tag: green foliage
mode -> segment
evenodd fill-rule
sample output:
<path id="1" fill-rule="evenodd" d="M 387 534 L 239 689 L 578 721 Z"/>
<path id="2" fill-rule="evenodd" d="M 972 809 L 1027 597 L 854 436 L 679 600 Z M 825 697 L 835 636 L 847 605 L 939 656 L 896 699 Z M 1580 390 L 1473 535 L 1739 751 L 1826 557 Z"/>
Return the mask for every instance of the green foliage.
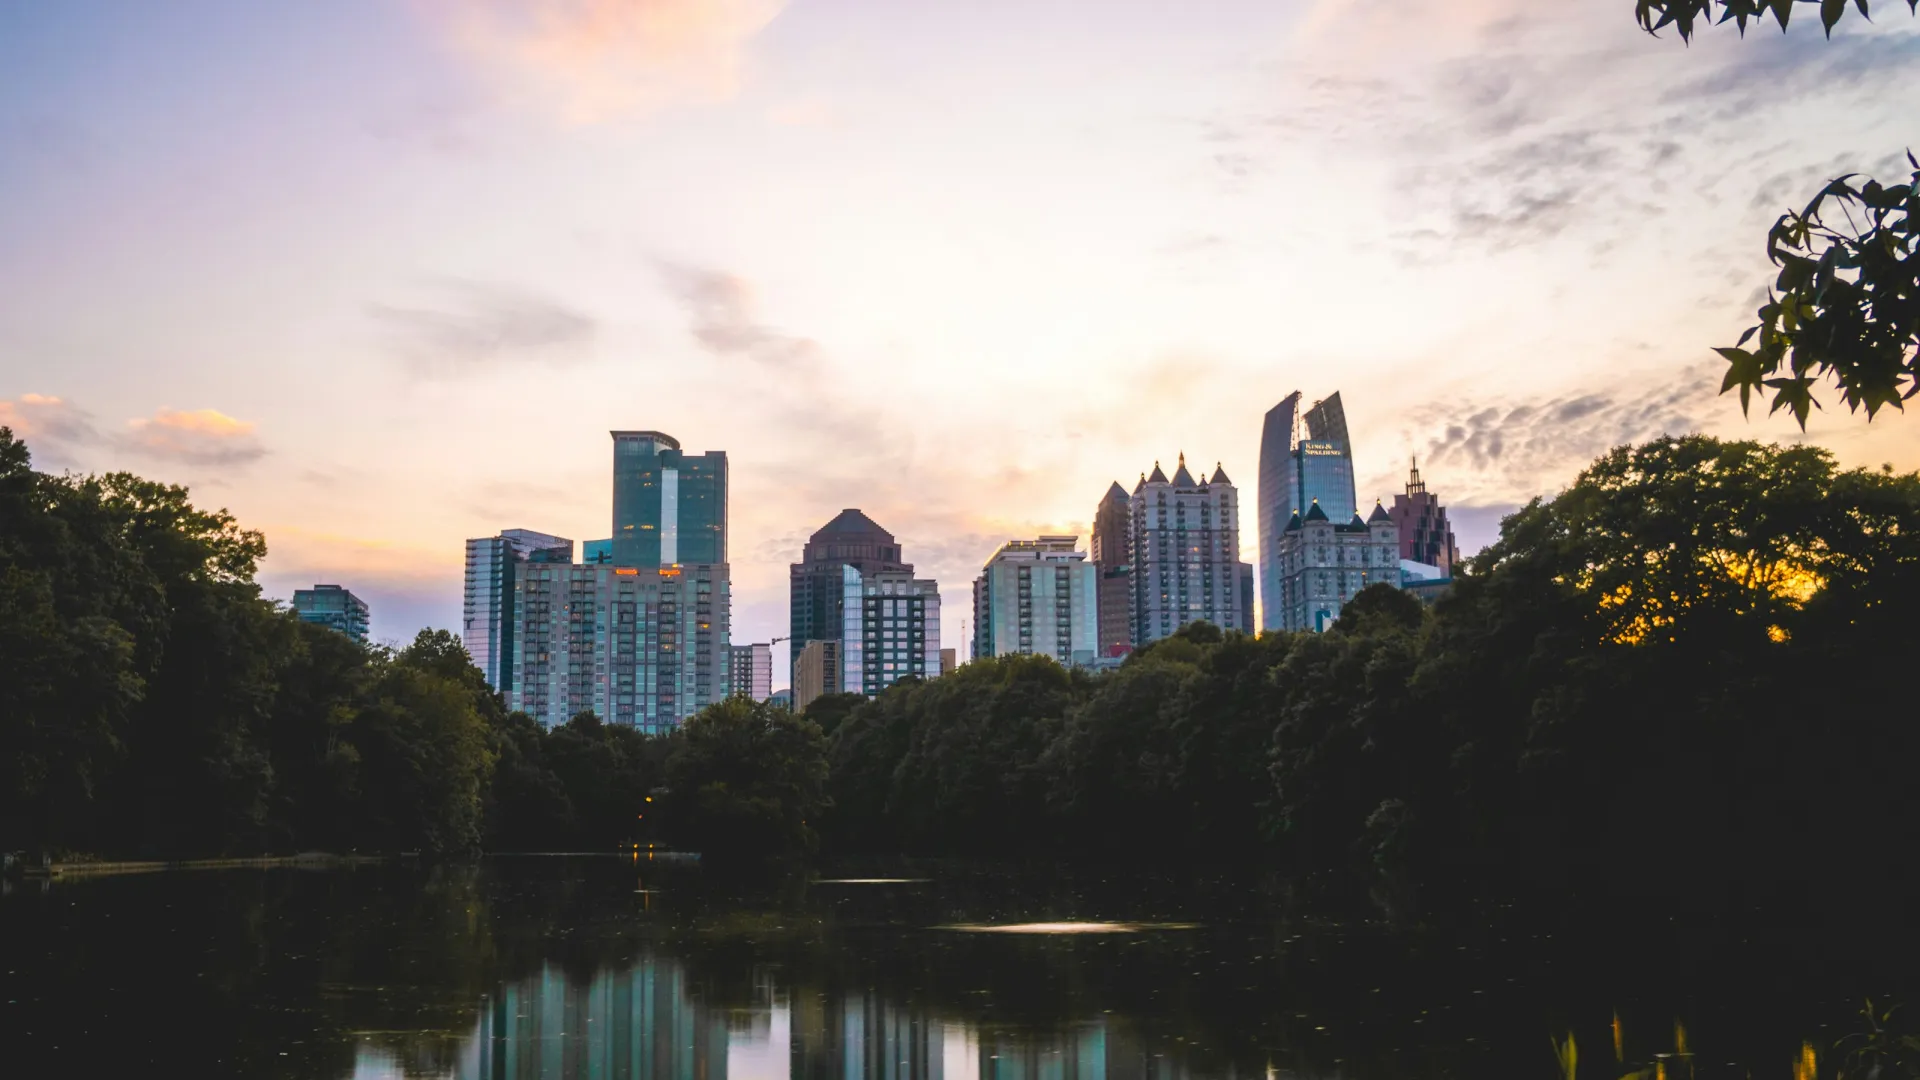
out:
<path id="1" fill-rule="evenodd" d="M 813 821 L 827 807 L 825 742 L 817 725 L 786 710 L 742 697 L 731 697 L 698 713 L 673 733 L 666 765 L 667 788 L 662 812 L 674 844 L 710 856 L 761 856 L 813 849 L 817 842 Z"/>
<path id="2" fill-rule="evenodd" d="M 266 544 L 225 512 L 194 508 L 185 489 L 129 476 L 56 477 L 34 472 L 25 446 L 0 428 L 0 848 L 174 857 L 314 848 L 464 852 L 477 847 L 484 792 L 492 761 L 487 723 L 499 705 L 450 634 L 427 633 L 396 657 L 300 622 L 262 598 L 252 578 Z"/>
<path id="3" fill-rule="evenodd" d="M 1847 12 L 1848 0 L 1636 0 L 1635 18 L 1650 35 L 1670 26 L 1676 28 L 1683 40 L 1691 40 L 1699 25 L 1734 21 L 1743 36 L 1749 21 L 1757 22 L 1770 14 L 1783 32 L 1787 29 L 1796 3 L 1817 5 L 1823 28 L 1829 37 L 1833 28 Z M 1869 17 L 1869 0 L 1852 0 L 1861 18 Z M 1906 0 L 1911 11 L 1920 10 L 1920 0 Z"/>
<path id="4" fill-rule="evenodd" d="M 1729 364 L 1721 392 L 1738 389 L 1745 410 L 1753 393 L 1772 394 L 1771 412 L 1788 409 L 1803 428 L 1811 409 L 1819 406 L 1812 389 L 1826 379 L 1836 384 L 1850 411 L 1864 409 L 1870 419 L 1888 404 L 1903 410 L 1903 401 L 1920 391 L 1920 159 L 1907 154 L 1914 171 L 1906 182 L 1890 185 L 1848 174 L 1829 182 L 1802 211 L 1782 214 L 1768 234 L 1767 255 L 1781 269 L 1758 314 L 1759 324 L 1747 330 L 1737 345 L 1716 350 Z"/>
<path id="5" fill-rule="evenodd" d="M 1734 345 L 1714 350 L 1729 364 L 1720 392 L 1738 391 L 1745 412 L 1756 393 L 1764 400 L 1771 396 L 1770 414 L 1786 408 L 1804 430 L 1810 410 L 1819 407 L 1813 388 L 1830 379 L 1851 411 L 1865 410 L 1870 421 L 1887 404 L 1903 410 L 1903 401 L 1920 391 L 1920 159 L 1906 155 L 1914 170 L 1907 182 L 1887 184 L 1849 174 L 1831 180 L 1801 211 L 1781 214 L 1767 235 L 1767 254 L 1779 271 L 1757 320 Z M 1734 21 L 1743 36 L 1749 22 L 1771 15 L 1784 33 L 1797 3 L 1816 4 L 1827 37 L 1848 11 L 1848 0 L 1636 0 L 1636 20 L 1651 35 L 1671 25 L 1689 42 L 1702 23 Z M 1869 0 L 1852 0 L 1862 19 L 1869 17 Z M 1906 0 L 1910 13 L 1920 13 L 1920 0 Z"/>
<path id="6" fill-rule="evenodd" d="M 1896 853 L 1920 840 L 1920 815 L 1903 795 L 1920 760 L 1920 731 L 1883 703 L 1887 680 L 1920 640 L 1920 477 L 1837 470 L 1825 451 L 1694 437 L 1623 448 L 1600 459 L 1559 497 L 1533 503 L 1504 522 L 1501 538 L 1433 609 L 1385 587 L 1357 596 L 1327 634 L 1246 636 L 1197 625 L 1139 650 L 1115 673 L 1088 678 L 1032 656 L 978 661 L 932 683 L 906 682 L 853 709 L 833 733 L 829 844 L 863 850 L 1262 859 L 1280 870 L 1379 885 L 1401 900 L 1491 888 L 1552 896 L 1627 895 L 1711 905 L 1764 896 L 1769 903 L 1811 902 L 1829 881 L 1809 866 L 1845 866 L 1850 895 L 1907 895 Z"/>

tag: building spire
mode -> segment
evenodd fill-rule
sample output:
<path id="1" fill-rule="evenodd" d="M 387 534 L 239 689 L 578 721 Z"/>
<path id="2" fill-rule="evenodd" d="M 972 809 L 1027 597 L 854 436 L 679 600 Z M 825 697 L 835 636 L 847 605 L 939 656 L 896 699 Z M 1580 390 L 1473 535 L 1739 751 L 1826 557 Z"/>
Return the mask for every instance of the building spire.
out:
<path id="1" fill-rule="evenodd" d="M 1411 464 L 1410 475 L 1406 490 L 1408 495 L 1423 494 L 1426 489 L 1417 465 L 1417 455 L 1411 457 Z"/>

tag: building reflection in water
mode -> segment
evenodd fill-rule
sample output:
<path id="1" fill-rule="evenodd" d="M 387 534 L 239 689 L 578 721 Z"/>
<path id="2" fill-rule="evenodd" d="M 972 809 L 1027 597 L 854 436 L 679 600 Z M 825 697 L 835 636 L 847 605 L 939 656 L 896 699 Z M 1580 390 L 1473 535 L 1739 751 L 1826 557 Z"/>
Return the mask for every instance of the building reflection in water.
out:
<path id="1" fill-rule="evenodd" d="M 756 980 L 750 1006 L 717 1009 L 690 992 L 685 968 L 671 960 L 653 957 L 621 971 L 603 970 L 586 983 L 571 980 L 556 966 L 505 988 L 486 1002 L 473 1030 L 457 1051 L 449 1076 L 457 1080 L 1163 1080 L 1189 1080 L 1190 1073 L 1178 1056 L 1158 1053 L 1104 1018 L 1055 1030 L 998 1030 L 934 1016 L 924 1009 L 902 1007 L 871 991 L 838 993 L 807 989 L 784 992 L 767 975 Z M 400 1070 L 393 1056 L 367 1045 L 359 1052 L 354 1080 L 422 1075 L 414 1069 Z"/>

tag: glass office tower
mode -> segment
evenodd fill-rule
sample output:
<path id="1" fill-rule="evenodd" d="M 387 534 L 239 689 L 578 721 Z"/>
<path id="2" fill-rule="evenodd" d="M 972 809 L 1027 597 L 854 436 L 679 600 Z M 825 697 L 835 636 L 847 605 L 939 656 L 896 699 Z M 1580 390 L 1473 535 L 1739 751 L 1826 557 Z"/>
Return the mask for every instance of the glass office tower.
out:
<path id="1" fill-rule="evenodd" d="M 1296 512 L 1302 513 L 1316 501 L 1331 520 L 1345 522 L 1353 516 L 1357 505 L 1350 440 L 1343 405 L 1337 392 L 1305 411 L 1305 437 L 1299 430 L 1301 393 L 1290 394 L 1266 414 L 1262 438 L 1258 512 L 1260 592 L 1263 630 L 1281 629 L 1282 568 L 1278 549 L 1287 524 Z"/>
<path id="2" fill-rule="evenodd" d="M 816 640 L 840 641 L 843 630 L 845 591 L 841 568 L 849 565 L 862 572 L 901 571 L 912 577 L 913 566 L 902 561 L 902 549 L 893 536 L 856 508 L 845 509 L 808 539 L 800 562 L 790 565 L 790 661 L 796 671 L 807 643 Z"/>
<path id="3" fill-rule="evenodd" d="M 684 453 L 676 439 L 656 431 L 613 431 L 614 463 L 612 561 L 616 566 L 646 569 L 684 564 L 727 563 L 727 460 L 724 451 L 695 455 Z"/>
<path id="4" fill-rule="evenodd" d="M 571 563 L 573 540 L 524 529 L 508 529 L 495 536 L 466 540 L 462 638 L 472 660 L 495 690 L 504 693 L 511 688 L 511 675 L 518 618 L 515 607 L 515 588 L 521 567 L 530 561 Z"/>
<path id="5" fill-rule="evenodd" d="M 300 621 L 329 627 L 363 643 L 367 642 L 369 631 L 369 606 L 342 586 L 331 584 L 317 584 L 311 589 L 295 590 L 292 606 Z"/>

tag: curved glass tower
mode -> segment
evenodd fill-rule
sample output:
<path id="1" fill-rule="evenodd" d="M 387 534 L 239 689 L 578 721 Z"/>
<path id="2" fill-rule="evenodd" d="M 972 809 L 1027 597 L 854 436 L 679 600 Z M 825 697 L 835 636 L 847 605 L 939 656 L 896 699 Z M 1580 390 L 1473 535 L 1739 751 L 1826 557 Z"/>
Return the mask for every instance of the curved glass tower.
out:
<path id="1" fill-rule="evenodd" d="M 1281 629 L 1281 564 L 1277 554 L 1281 536 L 1292 514 L 1317 500 L 1330 519 L 1344 522 L 1355 513 L 1356 503 L 1351 446 L 1343 405 L 1337 391 L 1304 412 L 1305 437 L 1296 439 L 1301 395 L 1297 390 L 1267 412 L 1263 429 L 1257 515 L 1262 630 Z"/>

